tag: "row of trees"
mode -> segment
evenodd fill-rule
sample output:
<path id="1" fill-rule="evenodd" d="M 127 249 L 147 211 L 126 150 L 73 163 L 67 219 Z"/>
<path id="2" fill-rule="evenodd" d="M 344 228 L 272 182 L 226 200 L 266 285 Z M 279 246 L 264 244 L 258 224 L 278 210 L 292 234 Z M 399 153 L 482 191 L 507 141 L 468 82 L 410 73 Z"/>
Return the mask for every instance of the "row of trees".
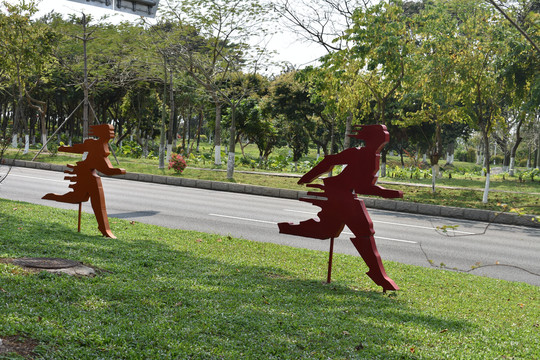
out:
<path id="1" fill-rule="evenodd" d="M 505 7 L 491 1 L 453 0 L 398 1 L 322 0 L 291 3 L 285 0 L 274 3 L 251 0 L 224 1 L 220 0 L 166 1 L 155 24 L 96 22 L 84 15 L 65 18 L 53 13 L 39 19 L 32 19 L 36 9 L 34 1 L 21 1 L 16 6 L 3 1 L 0 16 L 0 122 L 2 133 L 12 129 L 14 146 L 21 136 L 27 145 L 39 134 L 43 143 L 57 129 L 70 139 L 87 136 L 87 126 L 94 121 L 114 124 L 117 130 L 117 145 L 129 136 L 145 147 L 160 136 L 160 168 L 180 133 L 185 152 L 195 145 L 203 133 L 213 141 L 215 148 L 214 164 L 221 164 L 222 126 L 228 136 L 228 177 L 233 178 L 236 143 L 242 147 L 248 142 L 256 144 L 263 159 L 277 146 L 288 145 L 295 162 L 314 144 L 326 154 L 351 146 L 349 135 L 352 124 L 381 122 L 391 130 L 392 148 L 400 153 L 428 154 L 434 174 L 445 151 L 451 153 L 457 138 L 466 139 L 474 131 L 481 135 L 487 190 L 489 186 L 490 143 L 496 141 L 505 154 L 508 168 L 512 173 L 518 147 L 525 139 L 535 146 L 537 167 L 540 130 L 538 106 L 540 98 L 538 49 L 540 6 L 534 1 L 507 2 Z M 262 45 L 276 17 L 307 39 L 323 46 L 328 52 L 319 65 L 301 70 L 285 67 L 280 75 L 262 75 L 271 64 L 271 56 Z M 386 155 L 384 151 L 382 159 L 383 177 Z"/>

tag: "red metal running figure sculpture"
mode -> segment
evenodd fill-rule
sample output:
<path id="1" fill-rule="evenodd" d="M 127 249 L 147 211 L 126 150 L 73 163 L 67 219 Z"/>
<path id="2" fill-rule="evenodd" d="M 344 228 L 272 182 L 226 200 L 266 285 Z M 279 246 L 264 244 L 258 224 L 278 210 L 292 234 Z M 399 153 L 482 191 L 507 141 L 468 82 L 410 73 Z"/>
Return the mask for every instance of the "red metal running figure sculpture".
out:
<path id="1" fill-rule="evenodd" d="M 116 238 L 111 231 L 108 220 L 101 178 L 97 175 L 96 170 L 107 175 L 116 175 L 125 174 L 125 169 L 114 168 L 107 157 L 110 155 L 108 143 L 114 136 L 114 126 L 105 124 L 90 126 L 90 135 L 98 137 L 95 139 L 87 139 L 81 144 L 76 144 L 72 146 L 60 146 L 58 150 L 71 153 L 87 154 L 86 158 L 76 163 L 76 165 L 66 165 L 73 170 L 67 170 L 63 172 L 76 176 L 66 176 L 64 179 L 75 183 L 68 186 L 74 190 L 63 195 L 50 193 L 45 195 L 42 199 L 54 200 L 60 202 L 79 204 L 79 231 L 80 229 L 80 215 L 81 203 L 90 200 L 98 224 L 98 228 L 104 237 Z"/>
<path id="2" fill-rule="evenodd" d="M 350 136 L 364 141 L 365 146 L 347 149 L 338 154 L 326 156 L 323 160 L 301 178 L 297 183 L 324 190 L 320 192 L 308 192 L 308 195 L 320 198 L 303 198 L 299 200 L 314 204 L 322 209 L 317 215 L 320 220 L 312 219 L 295 224 L 289 223 L 278 223 L 280 233 L 323 239 L 332 239 L 330 252 L 333 252 L 333 239 L 339 236 L 346 224 L 356 237 L 350 239 L 369 268 L 367 275 L 378 285 L 382 286 L 383 291 L 400 289 L 387 275 L 375 243 L 373 223 L 362 200 L 358 198 L 356 194 L 375 195 L 387 198 L 396 198 L 404 196 L 402 191 L 386 189 L 375 185 L 379 168 L 380 151 L 389 141 L 389 133 L 384 125 L 355 126 L 355 133 Z M 315 184 L 309 184 L 323 174 L 328 172 L 336 165 L 346 165 L 341 173 L 336 176 L 324 178 L 323 185 Z M 331 260 L 330 256 L 328 282 L 330 282 Z"/>

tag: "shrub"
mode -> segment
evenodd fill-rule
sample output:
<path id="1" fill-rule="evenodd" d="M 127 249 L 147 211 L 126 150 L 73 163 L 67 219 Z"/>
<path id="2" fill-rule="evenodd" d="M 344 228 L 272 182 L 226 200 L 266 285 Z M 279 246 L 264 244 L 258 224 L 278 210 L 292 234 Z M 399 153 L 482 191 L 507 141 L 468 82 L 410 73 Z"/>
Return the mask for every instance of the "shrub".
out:
<path id="1" fill-rule="evenodd" d="M 492 156 L 491 156 L 490 160 L 493 164 L 494 161 L 496 165 L 500 165 L 503 164 L 504 160 L 504 156 L 502 155 L 494 155 Z"/>
<path id="2" fill-rule="evenodd" d="M 476 158 L 476 153 L 475 149 L 471 148 L 468 148 L 470 149 L 456 151 L 455 156 L 459 161 L 468 162 L 474 162 Z"/>
<path id="3" fill-rule="evenodd" d="M 119 153 L 121 155 L 132 158 L 139 158 L 142 156 L 143 150 L 141 146 L 135 141 L 123 141 Z"/>
<path id="4" fill-rule="evenodd" d="M 182 156 L 176 153 L 172 153 L 171 156 L 169 163 L 168 169 L 172 168 L 175 172 L 179 174 L 183 172 L 183 170 L 187 167 L 187 163 L 186 162 Z"/>
<path id="5" fill-rule="evenodd" d="M 540 177 L 540 169 L 529 169 L 531 170 L 523 171 L 517 171 L 518 176 L 520 181 L 530 180 L 530 181 L 534 182 L 536 177 L 537 178 Z"/>
<path id="6" fill-rule="evenodd" d="M 63 146 L 65 145 L 64 142 L 60 142 L 60 144 L 59 144 L 54 141 L 50 141 L 47 145 L 50 153 L 53 157 L 57 155 L 59 146 Z M 41 146 L 40 147 L 41 149 Z"/>

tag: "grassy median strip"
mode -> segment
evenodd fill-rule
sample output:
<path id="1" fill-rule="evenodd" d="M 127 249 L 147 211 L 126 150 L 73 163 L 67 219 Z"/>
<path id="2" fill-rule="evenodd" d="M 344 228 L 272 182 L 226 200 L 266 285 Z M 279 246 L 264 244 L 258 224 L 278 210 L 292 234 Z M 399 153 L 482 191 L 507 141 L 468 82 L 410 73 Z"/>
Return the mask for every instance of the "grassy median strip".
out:
<path id="1" fill-rule="evenodd" d="M 77 211 L 63 210 L 0 199 L 0 258 L 55 257 L 77 260 L 98 269 L 98 275 L 91 278 L 28 272 L 13 265 L 0 263 L 0 339 L 19 337 L 37 342 L 34 356 L 45 359 L 365 359 L 530 359 L 540 352 L 540 292 L 538 287 L 464 274 L 386 262 L 387 271 L 403 290 L 385 295 L 365 274 L 367 269 L 360 257 L 335 254 L 332 284 L 324 284 L 328 253 L 293 248 L 210 234 L 162 228 L 125 220 L 111 219 L 111 226 L 118 240 L 100 237 L 93 215 L 83 214 L 82 233 L 76 233 Z"/>

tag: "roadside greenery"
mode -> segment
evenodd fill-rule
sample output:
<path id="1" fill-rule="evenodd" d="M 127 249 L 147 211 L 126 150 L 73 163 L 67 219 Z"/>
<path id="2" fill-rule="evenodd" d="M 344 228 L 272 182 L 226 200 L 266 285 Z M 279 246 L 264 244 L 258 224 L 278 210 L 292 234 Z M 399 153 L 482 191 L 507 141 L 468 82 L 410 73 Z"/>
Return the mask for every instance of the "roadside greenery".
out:
<path id="1" fill-rule="evenodd" d="M 76 211 L 63 210 L 0 199 L 0 258 L 55 257 L 77 260 L 98 269 L 97 277 L 83 278 L 28 272 L 11 264 L 0 263 L 0 338 L 19 336 L 20 340 L 35 341 L 34 356 L 43 359 L 75 358 L 80 359 L 157 358 L 228 359 L 473 359 L 500 358 L 527 359 L 540 352 L 540 299 L 537 287 L 459 273 L 385 262 L 386 269 L 401 288 L 399 292 L 384 294 L 364 274 L 367 269 L 360 257 L 335 254 L 333 283 L 324 284 L 327 253 L 293 248 L 216 235 L 162 228 L 114 218 L 110 226 L 119 239 L 113 240 L 99 236 L 92 214 L 83 214 L 81 234 L 76 232 Z"/>

